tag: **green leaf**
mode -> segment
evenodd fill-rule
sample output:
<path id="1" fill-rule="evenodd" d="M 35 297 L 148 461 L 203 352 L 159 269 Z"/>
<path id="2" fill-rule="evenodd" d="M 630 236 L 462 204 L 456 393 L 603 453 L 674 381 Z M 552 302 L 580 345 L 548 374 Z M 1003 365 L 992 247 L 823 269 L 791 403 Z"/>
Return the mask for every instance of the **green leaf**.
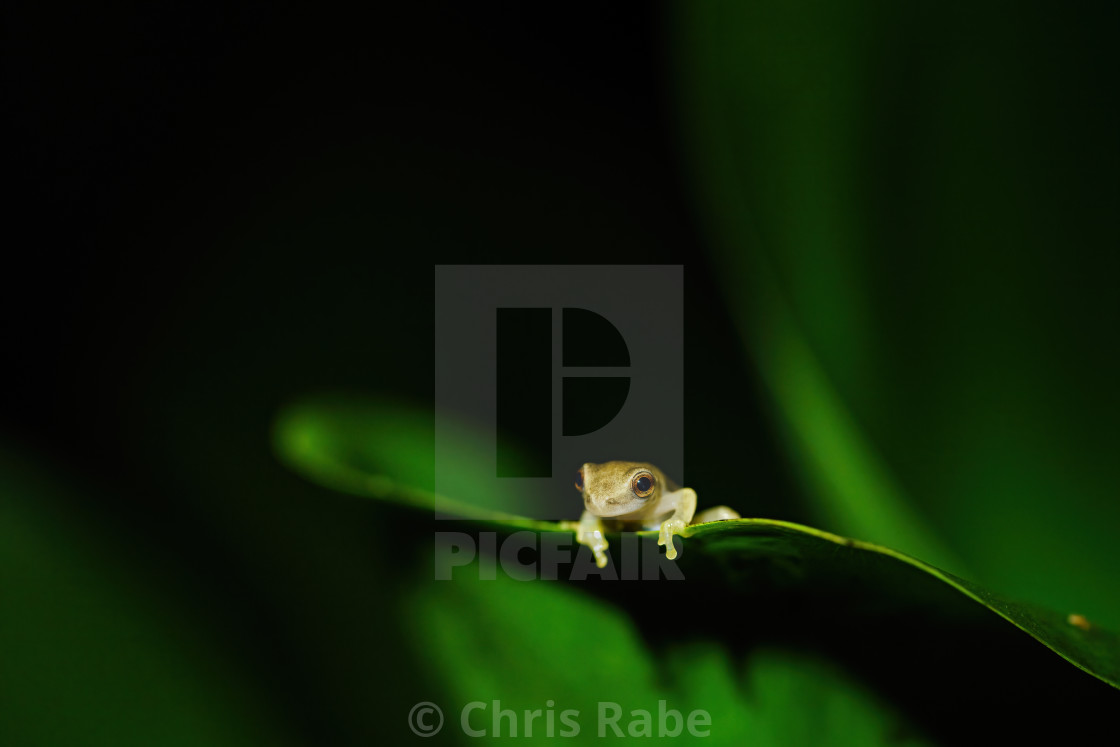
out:
<path id="1" fill-rule="evenodd" d="M 815 500 L 819 519 L 841 530 L 894 545 L 946 567 L 964 570 L 964 564 L 907 497 L 880 451 L 864 433 L 838 385 L 859 374 L 868 314 L 858 276 L 859 259 L 843 251 L 859 239 L 852 225 L 856 211 L 846 190 L 828 190 L 853 167 L 844 148 L 856 107 L 848 90 L 858 72 L 858 40 L 849 33 L 861 20 L 847 8 L 803 17 L 801 9 L 775 7 L 755 21 L 748 44 L 735 37 L 752 14 L 744 5 L 702 3 L 681 8 L 676 43 L 682 101 L 700 208 L 712 235 L 711 242 L 728 304 L 773 401 L 780 433 L 807 494 Z M 848 365 L 840 374 L 825 364 L 837 361 Z M 754 182 L 766 175 L 773 178 L 764 188 Z M 828 130 L 820 129 L 820 116 L 829 116 Z M 744 110 L 743 98 L 758 107 Z M 823 353 L 813 344 L 828 341 Z M 778 28 L 784 33 L 768 34 L 767 27 Z M 806 324 L 819 334 L 807 335 Z"/>
<path id="2" fill-rule="evenodd" d="M 1114 533 L 1120 522 L 1114 424 L 1120 416 L 1120 361 L 1102 342 L 1115 339 L 1116 255 L 1098 248 L 1115 244 L 1115 224 L 1099 201 L 1114 188 L 1116 144 L 1094 93 L 1107 86 L 1095 25 L 1023 7 L 1009 17 L 995 4 L 925 7 L 878 3 L 696 2 L 671 6 L 672 57 L 685 159 L 725 300 L 774 407 L 774 420 L 816 522 L 908 552 L 944 568 L 1059 609 L 1077 609 L 1111 627 L 1120 626 L 1120 558 Z"/>
<path id="3" fill-rule="evenodd" d="M 667 728 L 682 727 L 681 737 L 688 738 L 687 717 L 696 710 L 711 719 L 705 744 L 828 745 L 925 744 L 902 716 L 840 669 L 816 656 L 771 646 L 742 657 L 716 641 L 677 640 L 654 651 L 631 620 L 616 607 L 558 583 L 521 583 L 503 575 L 481 582 L 477 568 L 465 568 L 455 583 L 419 584 L 409 607 L 414 645 L 432 680 L 443 686 L 440 704 L 449 723 L 443 728 L 458 731 L 464 705 L 479 704 L 466 715 L 469 728 L 510 737 L 510 718 L 516 720 L 519 737 L 525 738 L 525 712 L 537 712 L 531 723 L 534 738 L 562 737 L 565 744 L 600 743 L 600 725 L 606 737 L 617 736 L 599 715 L 611 716 L 613 703 L 621 714 L 616 726 L 625 736 L 637 736 L 646 712 L 656 737 L 662 708 Z M 500 722 L 496 733 L 493 717 L 498 710 L 515 714 Z M 552 732 L 548 731 L 549 710 L 552 714 Z"/>
<path id="4" fill-rule="evenodd" d="M 1015 637 L 1017 627 L 1076 666 L 1115 687 L 1120 687 L 1120 641 L 1114 633 L 1092 625 L 1087 631 L 1069 623 L 1067 615 L 1010 600 L 913 557 L 882 546 L 783 521 L 751 518 L 688 527 L 680 565 L 689 580 L 718 586 L 721 594 L 751 595 L 763 588 L 806 584 L 826 595 L 854 581 L 889 601 L 903 598 L 919 608 L 953 606 L 960 618 L 966 618 L 979 605 L 1009 622 L 1006 633 Z M 279 455 L 289 466 L 316 482 L 353 494 L 401 503 L 420 509 L 434 510 L 436 498 L 430 492 L 432 439 L 430 416 L 372 400 L 333 397 L 310 399 L 289 408 L 278 419 L 273 439 Z M 566 531 L 562 525 L 485 511 L 445 498 L 440 501 L 442 510 L 458 509 L 458 515 L 513 530 Z M 478 456 L 478 441 L 463 430 L 462 454 Z M 367 471 L 373 463 L 379 465 L 377 474 Z M 470 479 L 470 471 L 463 473 L 464 484 Z M 479 457 L 473 467 L 488 463 Z"/>

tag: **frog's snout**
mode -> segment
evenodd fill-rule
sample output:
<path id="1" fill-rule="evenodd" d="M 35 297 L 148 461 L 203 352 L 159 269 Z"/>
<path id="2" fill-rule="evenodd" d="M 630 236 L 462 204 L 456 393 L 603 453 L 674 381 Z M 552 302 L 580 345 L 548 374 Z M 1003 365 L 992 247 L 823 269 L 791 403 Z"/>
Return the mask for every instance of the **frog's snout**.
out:
<path id="1" fill-rule="evenodd" d="M 583 499 L 585 508 L 599 515 L 603 515 L 603 512 L 615 502 L 608 498 L 605 500 L 599 495 L 588 489 L 583 492 Z"/>

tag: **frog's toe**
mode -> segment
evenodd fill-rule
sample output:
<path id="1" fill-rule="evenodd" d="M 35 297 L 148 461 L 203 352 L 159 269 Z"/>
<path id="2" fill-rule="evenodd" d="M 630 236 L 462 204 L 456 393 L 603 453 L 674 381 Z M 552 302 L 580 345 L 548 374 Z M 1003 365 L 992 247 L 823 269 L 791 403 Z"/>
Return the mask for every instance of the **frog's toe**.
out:
<path id="1" fill-rule="evenodd" d="M 597 567 L 602 568 L 606 566 L 608 561 L 606 550 L 609 544 L 601 532 L 597 531 L 581 531 L 577 533 L 577 543 L 587 547 L 592 551 Z"/>
<path id="2" fill-rule="evenodd" d="M 685 526 L 683 522 L 675 520 L 671 520 L 663 523 L 659 534 L 658 545 L 666 547 L 666 557 L 670 559 L 675 559 L 678 553 L 673 542 L 673 536 L 681 533 Z"/>
<path id="3" fill-rule="evenodd" d="M 738 512 L 726 506 L 717 506 L 702 511 L 694 517 L 692 524 L 699 524 L 717 521 L 723 521 L 741 518 Z"/>

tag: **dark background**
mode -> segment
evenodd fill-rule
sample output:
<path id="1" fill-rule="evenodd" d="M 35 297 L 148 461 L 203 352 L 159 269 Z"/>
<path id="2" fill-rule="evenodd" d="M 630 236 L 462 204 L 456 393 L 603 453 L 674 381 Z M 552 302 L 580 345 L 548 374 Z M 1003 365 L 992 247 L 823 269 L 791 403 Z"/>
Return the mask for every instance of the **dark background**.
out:
<path id="1" fill-rule="evenodd" d="M 5 94 L 9 158 L 2 305 L 5 352 L 1 433 L 17 461 L 38 463 L 76 488 L 57 511 L 126 549 L 126 562 L 187 601 L 192 617 L 249 676 L 279 720 L 298 738 L 369 742 L 386 699 L 404 709 L 421 695 L 387 686 L 370 693 L 368 667 L 401 656 L 383 637 L 378 606 L 392 603 L 367 587 L 371 563 L 400 564 L 385 546 L 386 521 L 366 503 L 309 488 L 275 462 L 267 434 L 276 411 L 293 398 L 316 390 L 378 392 L 419 404 L 431 402 L 434 263 L 687 263 L 689 351 L 729 382 L 743 379 L 742 357 L 716 299 L 682 183 L 667 110 L 660 8 L 653 6 L 526 7 L 502 2 L 434 7 L 397 4 L 361 12 L 159 3 L 127 9 L 12 6 L 6 11 Z M 779 482 L 767 439 L 748 425 L 716 448 L 689 454 L 696 471 L 730 454 L 751 469 L 753 484 Z M 754 406 L 749 389 L 710 381 L 689 391 L 688 413 Z"/>
<path id="2" fill-rule="evenodd" d="M 228 661 L 253 691 L 254 702 L 293 742 L 365 744 L 424 694 L 413 682 L 392 686 L 394 672 L 411 666 L 383 609 L 395 599 L 392 571 L 422 545 L 431 528 L 402 512 L 314 488 L 285 471 L 271 453 L 268 432 L 278 409 L 296 397 L 317 390 L 375 392 L 424 406 L 432 394 L 432 267 L 438 263 L 684 263 L 688 364 L 686 460 L 693 475 L 736 468 L 722 483 L 751 492 L 756 514 L 808 522 L 813 515 L 793 488 L 709 257 L 681 147 L 666 8 L 658 4 L 542 5 L 491 3 L 371 7 L 363 12 L 153 3 L 126 10 L 13 5 L 4 12 L 4 90 L 8 185 L 0 305 L 5 353 L 0 439 L 12 461 L 62 485 L 52 511 L 152 588 L 179 601 L 179 625 L 202 632 L 213 658 Z M 1114 230 L 1087 225 L 1079 239 L 1113 258 L 1069 282 L 1102 304 L 1102 320 L 1113 319 Z M 1115 193 L 1115 147 L 1082 172 L 1105 206 Z M 880 230 L 909 236 L 887 193 Z M 1069 12 L 1068 25 L 1091 36 L 1100 19 Z M 1052 111 L 1046 120 L 1059 140 L 1080 136 Z M 1100 122 L 1083 149 L 1115 137 Z M 1017 177 L 1032 185 L 1050 177 L 1027 172 Z M 1095 340 L 1112 357 L 1113 336 Z M 922 264 L 899 259 L 905 273 Z"/>
<path id="3" fill-rule="evenodd" d="M 123 444 L 143 442 L 165 402 L 178 396 L 230 397 L 257 365 L 270 372 L 250 386 L 277 402 L 317 386 L 379 389 L 426 401 L 431 395 L 431 271 L 434 263 L 557 263 L 636 262 L 688 264 L 691 354 L 741 366 L 727 323 L 719 308 L 682 180 L 665 88 L 661 8 L 638 6 L 558 12 L 484 3 L 465 11 L 446 9 L 409 16 L 402 7 L 361 16 L 240 8 L 221 11 L 159 5 L 125 12 L 11 11 L 7 79 L 16 187 L 9 199 L 10 270 L 4 299 L 12 359 L 5 413 L 11 428 L 100 472 L 135 475 Z M 204 366 L 220 382 L 191 375 Z M 231 420 L 257 402 L 242 401 Z"/>

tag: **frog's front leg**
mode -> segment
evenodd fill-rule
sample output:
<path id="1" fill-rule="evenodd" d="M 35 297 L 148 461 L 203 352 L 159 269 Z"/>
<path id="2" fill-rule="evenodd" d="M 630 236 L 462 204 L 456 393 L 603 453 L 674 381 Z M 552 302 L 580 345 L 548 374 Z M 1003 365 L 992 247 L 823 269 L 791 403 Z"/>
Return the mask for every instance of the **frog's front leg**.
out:
<path id="1" fill-rule="evenodd" d="M 600 517 L 586 509 L 581 516 L 577 530 L 577 542 L 587 546 L 593 551 L 597 567 L 602 568 L 607 565 L 607 556 L 605 552 L 608 546 L 603 525 Z"/>
<path id="2" fill-rule="evenodd" d="M 658 545 L 666 547 L 666 557 L 674 560 L 677 556 L 677 552 L 672 539 L 674 534 L 680 534 L 691 522 L 696 510 L 697 500 L 697 495 L 695 491 L 689 488 L 682 488 L 666 496 L 676 504 L 676 508 L 672 514 L 661 523 Z"/>

